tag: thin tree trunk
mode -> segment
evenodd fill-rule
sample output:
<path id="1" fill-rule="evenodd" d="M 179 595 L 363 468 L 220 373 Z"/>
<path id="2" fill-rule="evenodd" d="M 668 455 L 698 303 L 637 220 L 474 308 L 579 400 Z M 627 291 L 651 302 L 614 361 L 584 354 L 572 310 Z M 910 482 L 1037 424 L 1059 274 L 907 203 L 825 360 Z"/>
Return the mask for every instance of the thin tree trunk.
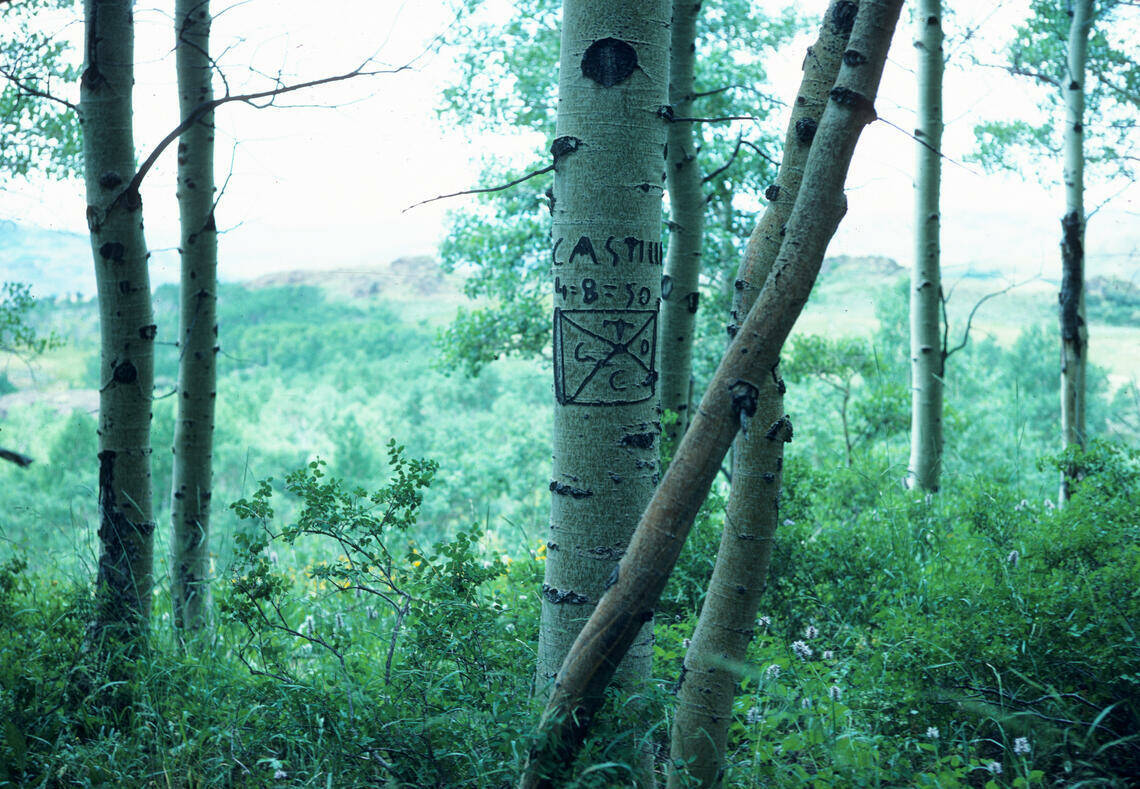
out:
<path id="1" fill-rule="evenodd" d="M 669 124 L 667 135 L 666 182 L 669 194 L 671 211 L 670 238 L 662 281 L 660 356 L 662 409 L 678 414 L 677 422 L 666 426 L 662 439 L 669 453 L 688 427 L 695 319 L 699 304 L 699 283 L 705 203 L 692 121 L 674 121 Z M 669 84 L 669 101 L 676 118 L 692 118 L 696 32 L 701 3 L 694 0 L 673 0 Z"/>
<path id="2" fill-rule="evenodd" d="M 537 687 L 546 694 L 569 648 L 601 596 L 658 481 L 658 413 L 656 334 L 662 263 L 661 210 L 668 47 L 669 2 L 566 0 L 564 5 L 557 133 L 552 148 L 555 170 L 552 238 L 555 390 L 551 515 L 539 637 Z M 630 690 L 649 678 L 653 625 L 643 622 L 618 675 Z"/>
<path id="3" fill-rule="evenodd" d="M 172 597 L 175 626 L 181 630 L 198 631 L 208 625 L 210 613 L 209 558 L 208 544 L 212 470 L 211 466 L 215 407 L 217 334 L 216 304 L 217 235 L 214 214 L 214 129 L 213 112 L 204 114 L 182 134 L 178 148 L 178 197 L 181 227 L 181 290 L 178 399 L 173 448 L 174 457 L 172 487 Z M 176 56 L 181 117 L 185 120 L 198 106 L 213 99 L 209 36 L 212 19 L 208 0 L 175 0 Z"/>
<path id="4" fill-rule="evenodd" d="M 726 510 L 726 523 L 709 587 L 682 669 L 672 736 L 669 787 L 718 785 L 722 777 L 727 734 L 740 675 L 734 666 L 743 662 L 753 632 L 757 607 L 766 582 L 777 521 L 784 443 L 791 438 L 790 427 L 780 421 L 783 416 L 783 384 L 774 368 L 757 382 L 756 413 L 749 419 L 750 429 L 736 436 L 731 490 Z M 800 190 L 805 164 L 854 22 L 857 5 L 849 0 L 837 0 L 828 7 L 817 41 L 809 48 L 803 67 L 804 73 L 789 121 L 777 181 L 767 189 L 768 207 L 750 238 L 734 292 L 730 335 L 736 334 L 738 322 L 748 315 L 780 251 L 782 234 Z M 779 347 L 771 355 L 778 359 Z"/>
<path id="5" fill-rule="evenodd" d="M 941 0 L 919 0 L 916 21 L 919 30 L 914 43 L 918 54 L 918 117 L 916 130 L 917 148 L 915 195 L 915 259 L 912 269 L 910 311 L 912 406 L 911 448 L 907 481 L 908 487 L 937 492 L 939 487 L 943 445 L 943 380 L 945 361 L 940 322 L 942 295 L 940 268 L 940 202 L 942 118 L 943 33 L 941 23 Z"/>
<path id="6" fill-rule="evenodd" d="M 741 423 L 756 414 L 761 385 L 772 375 L 776 356 L 808 298 L 827 245 L 846 208 L 842 188 L 860 130 L 875 118 L 873 103 L 902 0 L 865 0 L 860 7 L 842 68 L 821 121 L 779 255 L 764 288 L 717 371 L 668 470 L 641 519 L 628 550 L 602 600 L 579 635 L 558 674 L 559 681 L 548 702 L 520 786 L 525 788 L 552 785 L 548 775 L 554 766 L 571 761 L 603 699 L 615 666 L 649 620 L 700 506 Z M 750 429 L 777 436 L 791 428 L 783 417 L 771 426 L 755 425 Z"/>
<path id="7" fill-rule="evenodd" d="M 128 0 L 85 0 L 85 67 L 81 81 L 81 113 L 83 128 L 87 213 L 95 265 L 100 314 L 101 342 L 99 441 L 99 536 L 101 544 L 97 581 L 97 610 L 94 636 L 115 642 L 134 643 L 145 630 L 151 603 L 154 518 L 152 512 L 150 430 L 153 388 L 153 358 L 155 334 L 140 195 L 127 187 L 136 170 L 132 129 L 133 43 L 132 1 Z"/>
<path id="8" fill-rule="evenodd" d="M 1061 340 L 1061 418 L 1063 446 L 1085 448 L 1087 442 L 1086 421 L 1086 374 L 1088 330 L 1085 318 L 1084 269 L 1084 240 L 1085 235 L 1083 121 L 1085 105 L 1084 85 L 1088 40 L 1092 22 L 1093 0 L 1075 0 L 1070 7 L 1071 22 L 1068 49 L 1068 81 L 1064 89 L 1066 119 L 1064 129 L 1064 144 L 1066 211 L 1062 221 L 1062 287 L 1059 295 Z M 1062 477 L 1059 498 L 1062 503 L 1071 495 L 1071 485 L 1077 478 L 1077 471 L 1066 469 Z"/>

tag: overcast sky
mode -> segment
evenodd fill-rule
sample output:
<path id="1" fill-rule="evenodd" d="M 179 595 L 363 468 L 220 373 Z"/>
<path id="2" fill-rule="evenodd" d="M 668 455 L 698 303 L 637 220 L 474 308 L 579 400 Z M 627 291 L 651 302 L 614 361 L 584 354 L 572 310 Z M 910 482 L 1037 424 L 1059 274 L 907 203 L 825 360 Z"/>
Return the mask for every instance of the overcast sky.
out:
<path id="1" fill-rule="evenodd" d="M 523 165 L 535 141 L 521 137 L 472 137 L 445 125 L 435 114 L 438 92 L 452 70 L 449 53 L 420 57 L 412 70 L 359 80 L 291 98 L 290 104 L 340 104 L 334 109 L 307 106 L 259 111 L 236 103 L 218 111 L 218 182 L 233 168 L 217 218 L 223 230 L 221 276 L 236 280 L 275 270 L 308 267 L 349 269 L 382 262 L 404 254 L 434 253 L 447 207 L 459 207 L 463 198 L 400 213 L 417 200 L 474 186 L 480 154 L 503 156 Z M 1038 94 L 992 70 L 968 69 L 963 51 L 952 44 L 964 28 L 979 25 L 992 41 L 1006 34 L 1024 11 L 1025 2 L 960 2 L 945 25 L 951 44 L 945 90 L 946 121 L 943 214 L 944 264 L 948 270 L 999 270 L 1057 278 L 1059 223 L 1064 201 L 1060 187 L 1044 188 L 1035 180 L 983 175 L 976 165 L 958 164 L 972 146 L 972 128 L 977 121 L 1034 113 Z M 266 79 L 250 70 L 304 80 L 347 71 L 375 52 L 390 66 L 412 62 L 452 20 L 443 0 L 323 0 L 248 0 L 229 7 L 215 22 L 213 41 L 235 92 L 265 87 Z M 877 106 L 882 120 L 864 131 L 848 181 L 849 212 L 829 252 L 887 255 L 908 266 L 911 254 L 913 143 L 905 131 L 914 128 L 913 34 L 905 19 L 895 39 Z M 137 8 L 136 145 L 143 156 L 176 124 L 171 22 L 167 8 L 142 1 Z M 1140 253 L 1140 188 L 1130 187 L 1093 218 L 1088 231 L 1090 276 L 1102 269 L 1134 276 Z M 0 196 L 2 216 L 20 222 L 85 233 L 82 183 L 75 181 L 59 184 L 11 182 Z M 148 241 L 155 250 L 175 248 L 178 238 L 173 155 L 166 155 L 145 182 L 144 199 Z M 797 88 L 806 38 L 768 62 L 773 93 L 791 98 Z M 176 260 L 173 254 L 156 254 L 157 279 L 171 279 Z M 1089 208 L 1116 190 L 1092 185 Z M 74 23 L 62 30 L 78 43 L 82 29 Z M 494 0 L 494 7 L 507 14 L 510 2 Z"/>

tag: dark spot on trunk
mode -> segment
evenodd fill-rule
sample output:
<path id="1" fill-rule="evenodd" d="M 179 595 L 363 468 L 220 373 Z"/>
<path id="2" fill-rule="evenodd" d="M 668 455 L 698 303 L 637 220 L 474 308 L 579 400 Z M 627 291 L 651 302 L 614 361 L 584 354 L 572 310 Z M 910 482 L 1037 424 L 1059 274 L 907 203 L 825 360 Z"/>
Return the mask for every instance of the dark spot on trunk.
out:
<path id="1" fill-rule="evenodd" d="M 565 495 L 570 496 L 575 499 L 579 499 L 589 497 L 593 495 L 592 491 L 583 489 L 560 483 L 554 480 L 550 481 L 549 489 L 554 493 L 560 495 Z"/>
<path id="2" fill-rule="evenodd" d="M 89 89 L 94 91 L 99 89 L 107 83 L 97 65 L 93 64 L 83 71 L 81 78 L 81 83 Z"/>
<path id="3" fill-rule="evenodd" d="M 775 481 L 775 474 L 771 472 L 765 472 L 762 476 L 765 482 L 771 483 Z"/>
<path id="4" fill-rule="evenodd" d="M 130 294 L 132 290 L 131 284 L 129 280 L 123 280 L 118 282 L 118 288 L 121 294 L 126 295 Z"/>
<path id="5" fill-rule="evenodd" d="M 734 288 L 738 291 L 743 291 L 748 285 L 747 280 L 737 279 L 734 283 Z"/>
<path id="6" fill-rule="evenodd" d="M 755 385 L 741 379 L 738 379 L 728 387 L 732 397 L 732 409 L 734 414 L 752 417 L 755 413 L 757 408 L 759 391 Z"/>
<path id="7" fill-rule="evenodd" d="M 613 472 L 609 472 L 608 474 L 611 480 L 616 484 L 620 484 L 623 480 L 621 476 Z"/>
<path id="8" fill-rule="evenodd" d="M 852 49 L 849 49 L 844 52 L 842 59 L 844 64 L 853 67 L 863 65 L 867 60 L 866 56 L 862 53 Z"/>
<path id="9" fill-rule="evenodd" d="M 552 541 L 548 541 L 546 544 L 548 550 L 559 550 L 559 546 L 556 542 Z"/>
<path id="10" fill-rule="evenodd" d="M 739 330 L 739 327 L 735 324 L 730 324 L 726 326 L 726 332 L 730 338 L 735 338 L 735 337 Z"/>
<path id="11" fill-rule="evenodd" d="M 581 144 L 581 140 L 572 136 L 564 136 L 555 139 L 550 147 L 554 165 L 557 167 L 562 158 L 578 149 Z"/>
<path id="12" fill-rule="evenodd" d="M 136 382 L 138 378 L 138 373 L 136 368 L 131 361 L 126 361 L 121 364 L 116 365 L 113 370 L 113 380 L 117 383 L 124 384 L 128 384 Z"/>
<path id="13" fill-rule="evenodd" d="M 869 99 L 858 92 L 845 87 L 834 87 L 829 94 L 830 98 L 839 105 L 851 107 L 856 111 L 867 115 L 872 119 L 876 117 L 873 102 Z"/>
<path id="14" fill-rule="evenodd" d="M 764 196 L 768 201 L 773 202 L 778 199 L 780 192 L 780 186 L 777 184 L 771 184 L 765 189 Z"/>
<path id="15" fill-rule="evenodd" d="M 686 307 L 690 314 L 694 314 L 698 311 L 700 294 L 697 292 L 692 292 L 685 297 Z"/>
<path id="16" fill-rule="evenodd" d="M 927 16 L 926 23 L 929 26 L 935 26 L 939 24 L 939 17 L 935 15 Z"/>
<path id="17" fill-rule="evenodd" d="M 661 289 L 661 298 L 664 300 L 668 300 L 673 290 L 674 286 L 673 280 L 669 275 L 665 274 L 662 278 Z"/>
<path id="18" fill-rule="evenodd" d="M 1068 86 L 1069 90 L 1074 91 L 1080 90 L 1081 86 L 1079 82 L 1075 81 L 1071 81 Z"/>
<path id="19" fill-rule="evenodd" d="M 1083 286 L 1083 246 L 1081 237 L 1082 221 L 1076 210 L 1066 214 L 1061 220 L 1063 235 L 1061 248 L 1063 267 L 1061 287 L 1059 295 L 1061 331 L 1063 341 L 1075 344 L 1076 353 L 1080 353 L 1080 334 L 1081 318 L 1079 312 L 1080 299 Z"/>
<path id="20" fill-rule="evenodd" d="M 550 215 L 552 216 L 554 211 L 555 205 L 555 199 L 552 187 L 548 187 L 545 192 L 545 195 L 548 201 L 548 210 Z"/>
<path id="21" fill-rule="evenodd" d="M 628 42 L 613 38 L 606 38 L 595 42 L 586 49 L 581 62 L 581 68 L 584 76 L 607 88 L 617 85 L 628 79 L 638 65 L 637 53 Z"/>
<path id="22" fill-rule="evenodd" d="M 140 338 L 144 340 L 154 340 L 157 334 L 157 326 L 153 324 L 141 327 L 139 331 Z"/>
<path id="23" fill-rule="evenodd" d="M 560 590 L 552 586 L 544 584 L 542 587 L 542 596 L 550 602 L 556 604 L 566 604 L 581 605 L 590 603 L 589 598 L 572 590 Z"/>
<path id="24" fill-rule="evenodd" d="M 123 205 L 126 210 L 130 212 L 138 211 L 142 206 L 142 201 L 140 192 L 136 189 L 131 189 L 123 194 Z"/>
<path id="25" fill-rule="evenodd" d="M 616 561 L 621 559 L 625 552 L 622 550 L 606 546 L 597 546 L 588 550 L 587 553 L 593 558 L 613 560 Z"/>
<path id="26" fill-rule="evenodd" d="M 688 669 L 683 663 L 679 674 L 678 679 L 673 689 L 674 694 L 679 693 L 684 683 Z"/>
<path id="27" fill-rule="evenodd" d="M 791 443 L 793 436 L 793 429 L 792 424 L 788 415 L 784 415 L 773 423 L 765 434 L 766 438 L 771 441 L 781 441 L 785 443 Z"/>
<path id="28" fill-rule="evenodd" d="M 125 246 L 119 242 L 106 242 L 100 246 L 99 251 L 100 256 L 104 259 L 113 262 L 122 263 L 125 257 Z"/>
<path id="29" fill-rule="evenodd" d="M 656 115 L 668 122 L 670 122 L 675 118 L 674 106 L 666 104 L 658 107 L 656 111 Z M 667 146 L 666 148 L 666 159 L 667 157 Z"/>
<path id="30" fill-rule="evenodd" d="M 213 209 L 211 210 L 202 229 L 210 232 L 216 232 L 217 228 Z"/>
<path id="31" fill-rule="evenodd" d="M 800 118 L 795 125 L 795 135 L 800 144 L 805 145 L 809 145 L 813 140 L 818 127 L 817 121 L 813 118 Z"/>
<path id="32" fill-rule="evenodd" d="M 620 446 L 642 449 L 648 449 L 652 448 L 655 437 L 653 433 L 639 433 L 635 434 L 629 434 L 623 435 L 619 442 Z"/>
<path id="33" fill-rule="evenodd" d="M 655 612 L 651 609 L 639 613 L 638 620 L 642 623 L 646 623 L 652 620 Z"/>
<path id="34" fill-rule="evenodd" d="M 857 3 L 847 0 L 843 0 L 835 4 L 829 21 L 834 31 L 839 35 L 844 38 L 848 37 L 851 33 L 858 9 Z"/>
<path id="35" fill-rule="evenodd" d="M 98 183 L 101 188 L 107 190 L 113 189 L 121 185 L 123 181 L 122 175 L 114 171 L 107 171 L 100 176 Z"/>

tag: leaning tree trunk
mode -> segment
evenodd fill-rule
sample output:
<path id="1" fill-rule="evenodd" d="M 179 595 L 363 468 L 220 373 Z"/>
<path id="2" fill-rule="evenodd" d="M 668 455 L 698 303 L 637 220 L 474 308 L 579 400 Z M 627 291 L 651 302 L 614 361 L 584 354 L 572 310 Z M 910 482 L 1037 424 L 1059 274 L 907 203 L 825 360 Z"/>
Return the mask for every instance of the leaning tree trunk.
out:
<path id="1" fill-rule="evenodd" d="M 662 263 L 661 208 L 668 44 L 669 2 L 566 0 L 564 7 L 557 132 L 552 148 L 555 170 L 552 242 L 554 291 L 554 421 L 551 514 L 538 649 L 538 687 L 547 693 L 567 652 L 601 596 L 658 481 L 658 415 L 656 333 Z M 649 678 L 653 625 L 644 621 L 618 676 L 630 689 Z"/>
<path id="2" fill-rule="evenodd" d="M 827 245 L 844 211 L 843 183 L 860 131 L 875 118 L 873 103 L 902 0 L 866 0 L 861 5 L 839 75 L 822 118 L 780 252 L 764 288 L 719 367 L 668 470 L 646 510 L 607 591 L 576 640 L 558 674 L 559 681 L 548 701 L 520 787 L 551 786 L 548 776 L 553 766 L 571 761 L 600 705 L 616 664 L 633 644 L 656 604 L 699 509 L 742 420 L 755 415 L 760 386 L 778 361 L 772 350 L 780 349 L 809 296 Z M 785 419 L 770 427 L 756 425 L 755 430 L 788 430 Z"/>
<path id="3" fill-rule="evenodd" d="M 756 411 L 749 420 L 749 429 L 736 436 L 731 490 L 726 510 L 726 523 L 708 591 L 684 662 L 672 732 L 669 787 L 718 785 L 722 777 L 727 734 L 740 675 L 735 666 L 742 663 L 754 629 L 755 617 L 768 572 L 777 520 L 784 443 L 791 438 L 790 424 L 783 418 L 783 384 L 774 368 L 756 381 Z M 788 125 L 777 181 L 765 192 L 770 203 L 750 239 L 735 287 L 730 335 L 737 334 L 739 320 L 748 315 L 778 255 L 785 227 L 800 190 L 805 164 L 854 22 L 857 5 L 849 0 L 835 0 L 826 11 L 818 39 L 809 49 L 803 65 L 804 73 Z M 780 348 L 763 350 L 765 354 L 778 360 Z"/>
<path id="4" fill-rule="evenodd" d="M 178 149 L 178 197 L 181 227 L 181 287 L 178 398 L 173 448 L 174 456 L 172 487 L 172 598 L 175 627 L 188 632 L 200 630 L 208 624 L 210 607 L 208 542 L 211 493 L 211 466 L 215 407 L 217 335 L 216 306 L 217 236 L 214 215 L 214 113 L 206 112 L 182 134 Z M 186 120 L 197 107 L 213 99 L 209 38 L 211 20 L 209 0 L 175 0 L 176 57 L 181 118 Z"/>
<path id="5" fill-rule="evenodd" d="M 911 448 L 907 480 L 908 487 L 930 492 L 938 490 L 943 449 L 943 380 L 945 361 L 940 319 L 942 300 L 940 265 L 940 202 L 942 115 L 943 37 L 941 22 L 941 0 L 919 0 L 916 12 L 918 29 L 915 44 L 918 55 L 918 103 L 916 132 L 917 150 L 915 193 L 915 257 L 911 276 L 910 321 L 912 404 Z"/>
<path id="6" fill-rule="evenodd" d="M 80 88 L 85 164 L 87 216 L 95 263 L 101 330 L 99 445 L 99 535 L 101 546 L 97 580 L 97 610 L 94 636 L 114 642 L 133 643 L 145 630 L 151 604 L 154 519 L 152 514 L 150 430 L 153 388 L 154 324 L 147 264 L 148 254 L 142 227 L 141 198 L 133 178 L 136 172 L 132 129 L 133 31 L 131 0 L 85 0 L 85 65 Z"/>
<path id="7" fill-rule="evenodd" d="M 1063 446 L 1084 448 L 1087 442 L 1086 423 L 1086 375 L 1088 332 L 1085 317 L 1084 272 L 1084 239 L 1085 235 L 1083 121 L 1085 105 L 1084 82 L 1089 33 L 1092 22 L 1092 0 L 1076 0 L 1071 7 L 1071 22 L 1068 49 L 1068 81 L 1064 88 L 1065 108 L 1064 144 L 1066 211 L 1062 221 L 1062 284 L 1060 294 L 1061 364 L 1061 418 Z M 1063 502 L 1068 499 L 1077 474 L 1075 468 L 1063 471 L 1059 498 Z"/>
<path id="8" fill-rule="evenodd" d="M 695 318 L 699 304 L 699 283 L 705 203 L 692 121 L 674 120 L 668 126 L 666 153 L 666 179 L 671 209 L 670 238 L 661 285 L 661 332 L 660 337 L 661 407 L 677 415 L 677 421 L 665 427 L 663 440 L 668 455 L 688 427 Z M 694 0 L 673 0 L 669 79 L 669 99 L 674 118 L 692 118 L 696 30 L 701 3 Z"/>

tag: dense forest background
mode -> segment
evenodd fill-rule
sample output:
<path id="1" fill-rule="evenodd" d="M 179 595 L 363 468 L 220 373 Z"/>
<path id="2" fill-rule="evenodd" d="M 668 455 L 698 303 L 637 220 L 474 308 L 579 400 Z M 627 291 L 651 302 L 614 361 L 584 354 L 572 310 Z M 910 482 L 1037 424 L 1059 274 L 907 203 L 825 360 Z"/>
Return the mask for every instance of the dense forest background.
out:
<path id="1" fill-rule="evenodd" d="M 9 289 L 0 303 L 0 444 L 32 463 L 0 462 L 0 786 L 510 786 L 543 746 L 536 664 L 554 495 L 588 496 L 551 475 L 550 217 L 554 200 L 541 177 L 455 208 L 438 254 L 224 279 L 217 289 L 217 373 L 208 564 L 213 613 L 198 635 L 175 620 L 171 483 L 180 365 L 178 277 L 154 278 L 154 396 L 150 432 L 154 497 L 154 587 L 145 637 L 110 648 L 92 636 L 104 612 L 93 586 L 107 542 L 98 426 L 101 391 L 109 387 L 98 300 L 87 276 L 91 252 L 86 236 L 0 222 L 0 281 L 30 283 L 35 300 Z M 945 447 L 937 491 L 907 489 L 911 420 L 910 262 L 869 254 L 828 256 L 779 361 L 790 424 L 771 566 L 745 660 L 728 662 L 736 689 L 720 780 L 726 786 L 1130 787 L 1140 767 L 1140 287 L 1124 265 L 1102 274 L 1090 257 L 1083 300 L 1090 335 L 1085 446 L 1059 449 L 1058 275 L 1016 276 L 998 262 L 944 271 Z M 726 522 L 734 466 L 724 461 L 656 608 L 650 681 L 631 695 L 615 689 L 560 786 L 646 786 L 646 769 L 665 775 L 677 695 Z M 696 404 L 723 354 L 736 267 L 766 190 L 786 106 L 764 97 L 765 127 L 748 153 L 730 132 L 708 130 L 703 145 L 727 165 L 709 177 L 706 211 L 720 223 L 708 230 L 691 371 Z M 490 89 L 469 71 L 495 39 L 461 40 L 481 25 L 451 31 L 438 46 L 459 48 L 461 87 L 441 90 L 441 116 L 461 124 L 546 129 L 554 106 L 515 98 L 494 81 L 497 67 L 515 75 L 522 96 L 551 96 L 555 86 L 539 81 L 558 20 L 546 3 L 532 3 L 501 32 L 516 60 L 487 66 Z M 725 57 L 736 4 L 711 2 L 710 79 L 763 72 L 755 59 Z M 736 18 L 757 48 L 780 46 L 817 22 L 792 15 Z M 495 185 L 522 174 L 492 159 L 483 163 L 483 182 Z M 1058 498 L 1060 478 L 1074 480 L 1069 501 Z M 725 95 L 725 115 L 750 92 Z M 674 762 L 669 786 L 688 785 Z"/>

